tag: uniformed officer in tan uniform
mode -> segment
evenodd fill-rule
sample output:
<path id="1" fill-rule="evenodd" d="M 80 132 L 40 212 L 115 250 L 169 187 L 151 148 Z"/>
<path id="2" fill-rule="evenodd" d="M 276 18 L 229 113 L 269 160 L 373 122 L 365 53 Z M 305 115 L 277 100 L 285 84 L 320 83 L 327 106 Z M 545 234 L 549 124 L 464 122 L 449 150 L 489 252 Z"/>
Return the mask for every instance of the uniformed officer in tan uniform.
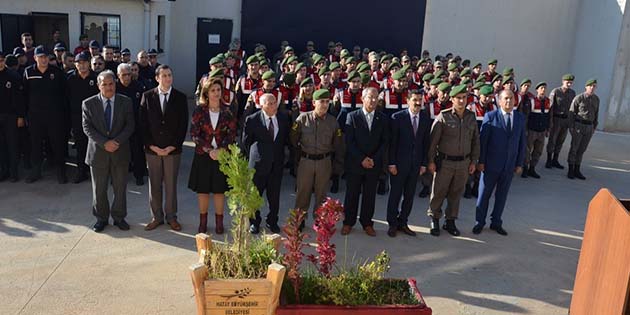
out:
<path id="1" fill-rule="evenodd" d="M 454 87 L 449 94 L 454 107 L 442 111 L 436 118 L 433 124 L 431 132 L 431 141 L 428 153 L 428 168 L 430 172 L 435 173 L 428 214 L 432 218 L 430 234 L 434 236 L 440 236 L 439 220 L 442 216 L 442 205 L 445 198 L 448 202 L 445 212 L 446 220 L 443 229 L 455 236 L 461 235 L 455 224 L 459 211 L 459 204 L 469 175 L 474 173 L 480 152 L 479 133 L 474 112 L 466 110 L 467 86 L 462 84 Z"/>
<path id="2" fill-rule="evenodd" d="M 558 161 L 559 154 L 561 150 L 571 123 L 571 122 L 568 116 L 569 107 L 576 95 L 575 91 L 571 88 L 575 77 L 571 74 L 565 74 L 562 78 L 562 86 L 552 90 L 549 97 L 550 99 L 552 110 L 552 127 L 548 141 L 547 148 L 547 161 L 545 167 L 548 168 L 554 168 L 565 169 Z"/>
<path id="3" fill-rule="evenodd" d="M 291 144 L 296 148 L 300 158 L 297 169 L 296 188 L 297 187 L 295 209 L 309 210 L 312 192 L 315 192 L 315 209 L 323 203 L 329 188 L 331 174 L 340 174 L 343 168 L 343 140 L 341 130 L 335 117 L 328 113 L 329 104 L 331 96 L 329 90 L 321 89 L 313 92 L 314 110 L 300 114 L 291 128 L 290 137 Z M 334 154 L 334 161 L 329 157 Z M 303 222 L 301 228 L 305 227 Z"/>
<path id="4" fill-rule="evenodd" d="M 589 79 L 586 83 L 584 92 L 576 96 L 571 103 L 569 110 L 569 118 L 571 122 L 570 132 L 572 137 L 568 158 L 569 168 L 567 177 L 571 179 L 576 178 L 584 180 L 586 179 L 580 170 L 583 155 L 587 148 L 591 138 L 598 124 L 599 98 L 594 93 L 597 86 L 597 79 Z"/>

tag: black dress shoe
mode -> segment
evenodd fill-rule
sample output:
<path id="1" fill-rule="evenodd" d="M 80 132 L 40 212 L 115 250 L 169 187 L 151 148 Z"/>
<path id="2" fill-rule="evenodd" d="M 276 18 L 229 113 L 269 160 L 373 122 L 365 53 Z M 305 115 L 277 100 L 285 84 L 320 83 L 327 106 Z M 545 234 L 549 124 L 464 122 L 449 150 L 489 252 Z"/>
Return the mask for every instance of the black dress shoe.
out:
<path id="1" fill-rule="evenodd" d="M 529 176 L 536 179 L 540 179 L 541 177 L 535 170 L 535 168 L 531 167 L 528 170 L 528 176 Z"/>
<path id="2" fill-rule="evenodd" d="M 507 231 L 506 231 L 500 226 L 492 226 L 491 224 L 490 229 L 495 231 L 499 234 L 505 236 L 509 235 L 508 234 Z"/>
<path id="3" fill-rule="evenodd" d="M 439 220 L 440 219 L 432 219 L 432 221 L 430 227 L 430 234 L 434 236 L 438 236 L 440 235 Z"/>
<path id="4" fill-rule="evenodd" d="M 389 227 L 388 232 L 387 230 L 387 235 L 390 237 L 396 237 L 397 232 L 397 228 L 393 227 Z"/>
<path id="5" fill-rule="evenodd" d="M 280 233 L 281 230 L 277 223 L 271 224 L 267 223 L 266 226 L 266 228 L 270 230 L 271 232 L 276 233 Z"/>
<path id="6" fill-rule="evenodd" d="M 430 192 L 429 188 L 428 186 L 424 186 L 422 190 L 420 191 L 419 196 L 421 198 L 425 198 L 429 196 Z"/>
<path id="7" fill-rule="evenodd" d="M 483 228 L 483 225 L 478 224 L 474 226 L 472 232 L 474 233 L 472 234 L 478 235 L 482 232 Z"/>
<path id="8" fill-rule="evenodd" d="M 84 171 L 80 170 L 75 176 L 73 179 L 73 183 L 77 184 L 89 179 L 89 178 L 88 174 Z"/>
<path id="9" fill-rule="evenodd" d="M 114 224 L 116 227 L 117 225 L 119 229 L 125 231 L 129 230 L 130 228 L 129 224 L 123 219 L 121 220 L 116 222 L 115 220 Z"/>
<path id="10" fill-rule="evenodd" d="M 137 177 L 136 180 L 136 185 L 138 186 L 142 186 L 144 185 L 144 181 L 143 177 Z"/>
<path id="11" fill-rule="evenodd" d="M 97 221 L 92 228 L 94 232 L 95 232 L 99 233 L 103 231 L 108 224 L 108 222 L 104 221 Z"/>
<path id="12" fill-rule="evenodd" d="M 249 228 L 249 233 L 254 234 L 259 234 L 260 232 L 260 230 L 259 225 L 255 224 L 251 224 Z"/>
<path id="13" fill-rule="evenodd" d="M 41 174 L 37 173 L 39 174 L 32 174 L 28 176 L 25 180 L 25 183 L 29 184 L 38 181 L 40 178 L 41 180 Z"/>
<path id="14" fill-rule="evenodd" d="M 457 228 L 455 224 L 454 220 L 446 220 L 446 221 L 442 228 L 445 230 L 450 234 L 454 236 L 460 236 L 461 233 L 460 232 Z"/>
<path id="15" fill-rule="evenodd" d="M 9 174 L 7 173 L 5 174 L 1 174 L 0 177 L 0 182 L 2 182 L 8 179 L 9 178 Z"/>
<path id="16" fill-rule="evenodd" d="M 405 226 L 400 226 L 398 227 L 398 231 L 400 231 L 407 235 L 415 237 L 417 234 L 408 227 L 408 225 L 403 225 Z"/>
<path id="17" fill-rule="evenodd" d="M 11 176 L 9 180 L 9 182 L 14 183 L 18 182 L 19 181 L 19 177 L 17 176 Z"/>

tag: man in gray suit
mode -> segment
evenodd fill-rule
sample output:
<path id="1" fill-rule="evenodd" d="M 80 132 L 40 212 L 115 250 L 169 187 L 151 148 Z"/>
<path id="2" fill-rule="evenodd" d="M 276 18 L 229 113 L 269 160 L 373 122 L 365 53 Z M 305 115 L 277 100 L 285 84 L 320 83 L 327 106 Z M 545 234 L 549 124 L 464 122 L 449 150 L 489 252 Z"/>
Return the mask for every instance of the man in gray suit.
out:
<path id="1" fill-rule="evenodd" d="M 129 139 L 134 130 L 134 118 L 132 102 L 128 97 L 116 93 L 115 75 L 110 69 L 100 73 L 97 78 L 97 83 L 100 93 L 83 101 L 82 108 L 82 121 L 83 129 L 88 138 L 86 164 L 90 165 L 93 191 L 93 215 L 98 219 L 92 229 L 96 232 L 102 232 L 108 224 L 110 212 L 116 226 L 123 230 L 129 230 L 129 224 L 124 220 L 127 214 L 126 203 L 126 191 L 128 167 L 130 159 L 130 150 Z M 113 204 L 110 209 L 108 198 L 108 185 L 111 181 L 114 192 Z"/>

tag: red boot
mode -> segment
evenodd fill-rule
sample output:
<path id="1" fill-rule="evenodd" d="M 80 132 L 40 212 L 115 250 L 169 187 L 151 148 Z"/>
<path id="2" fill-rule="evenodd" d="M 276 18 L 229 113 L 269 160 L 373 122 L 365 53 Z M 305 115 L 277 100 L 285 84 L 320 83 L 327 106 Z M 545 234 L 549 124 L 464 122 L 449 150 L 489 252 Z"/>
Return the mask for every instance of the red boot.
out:
<path id="1" fill-rule="evenodd" d="M 198 229 L 198 233 L 206 233 L 207 231 L 207 222 L 208 214 L 206 213 L 202 213 L 204 214 L 200 214 L 200 220 Z"/>

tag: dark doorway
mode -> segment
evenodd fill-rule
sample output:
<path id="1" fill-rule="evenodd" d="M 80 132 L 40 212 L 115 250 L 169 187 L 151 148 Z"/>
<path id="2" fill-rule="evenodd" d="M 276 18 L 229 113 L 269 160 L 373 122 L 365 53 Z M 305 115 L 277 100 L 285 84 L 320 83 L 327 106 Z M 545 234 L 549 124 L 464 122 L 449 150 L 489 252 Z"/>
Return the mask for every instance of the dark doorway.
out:
<path id="1" fill-rule="evenodd" d="M 34 12 L 28 15 L 0 14 L 0 20 L 2 32 L 2 50 L 7 52 L 11 51 L 16 47 L 21 46 L 21 40 L 20 35 L 26 32 L 31 33 L 34 41 L 34 45 L 44 45 L 51 52 L 54 46 L 53 35 L 53 30 L 59 30 L 61 35 L 60 38 L 67 46 L 69 42 L 68 29 L 68 14 L 45 13 Z M 71 51 L 70 47 L 65 48 Z"/>
<path id="2" fill-rule="evenodd" d="M 208 60 L 218 54 L 223 53 L 228 51 L 232 36 L 233 21 L 225 19 L 198 18 L 197 25 L 197 34 L 196 77 L 196 82 L 198 82 L 202 75 L 209 71 Z"/>
<path id="3" fill-rule="evenodd" d="M 28 15 L 0 14 L 0 24 L 2 40 L 2 50 L 6 53 L 12 52 L 15 47 L 22 46 L 20 35 L 26 32 L 33 33 L 33 20 L 32 16 Z"/>
<path id="4" fill-rule="evenodd" d="M 419 55 L 421 50 L 426 6 L 426 0 L 390 0 L 386 1 L 374 0 L 322 0 L 315 2 L 306 2 L 290 0 L 242 0 L 242 23 L 241 27 L 242 41 L 248 52 L 252 51 L 256 42 L 266 45 L 269 54 L 277 53 L 281 40 L 288 40 L 298 55 L 304 53 L 307 40 L 314 40 L 316 52 L 326 53 L 328 41 L 341 42 L 345 48 L 352 50 L 354 45 L 378 51 L 382 49 L 397 55 L 403 48 L 408 49 L 410 55 Z M 270 18 L 270 13 L 275 10 L 280 10 L 280 18 Z"/>

